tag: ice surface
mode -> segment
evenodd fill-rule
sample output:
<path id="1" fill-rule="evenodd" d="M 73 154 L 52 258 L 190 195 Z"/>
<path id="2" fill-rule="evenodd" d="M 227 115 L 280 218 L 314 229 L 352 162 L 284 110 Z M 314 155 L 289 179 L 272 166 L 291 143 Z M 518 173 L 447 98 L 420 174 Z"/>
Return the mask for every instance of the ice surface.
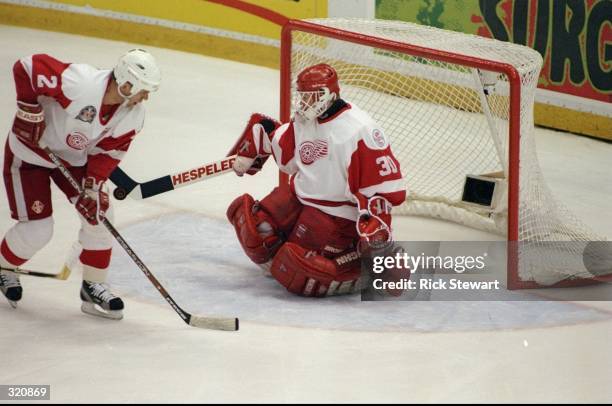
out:
<path id="1" fill-rule="evenodd" d="M 259 267 L 251 263 L 243 253 L 232 229 L 224 221 L 189 213 L 176 213 L 126 227 L 121 234 L 132 242 L 132 246 L 167 289 L 172 292 L 193 312 L 207 314 L 236 315 L 245 320 L 281 326 L 294 326 L 365 331 L 448 331 L 485 330 L 551 326 L 570 323 L 602 320 L 610 317 L 596 310 L 561 302 L 528 302 L 533 299 L 530 292 L 523 291 L 515 292 L 504 291 L 498 297 L 509 301 L 481 302 L 437 302 L 433 301 L 399 302 L 361 302 L 359 295 L 332 297 L 321 300 L 297 297 L 283 290 L 273 278 L 265 276 Z M 127 295 L 142 298 L 162 305 L 164 301 L 133 263 L 131 259 L 120 250 L 116 250 L 112 265 L 113 272 L 110 278 L 111 285 Z M 511 302 L 522 298 L 526 301 Z"/>

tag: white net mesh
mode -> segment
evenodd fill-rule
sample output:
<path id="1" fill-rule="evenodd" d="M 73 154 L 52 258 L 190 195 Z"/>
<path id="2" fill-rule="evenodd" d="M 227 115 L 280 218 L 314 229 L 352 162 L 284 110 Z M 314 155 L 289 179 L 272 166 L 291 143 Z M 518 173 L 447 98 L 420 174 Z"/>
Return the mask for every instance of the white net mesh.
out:
<path id="1" fill-rule="evenodd" d="M 496 174 L 502 178 L 508 179 L 509 107 L 509 86 L 505 75 L 488 74 L 464 65 L 441 62 L 432 58 L 387 51 L 375 46 L 362 45 L 295 30 L 292 35 L 291 69 L 292 87 L 297 74 L 307 66 L 323 62 L 333 65 L 339 74 L 342 98 L 359 106 L 375 118 L 390 137 L 395 155 L 400 162 L 408 187 L 408 201 L 394 213 L 436 217 L 504 235 L 507 231 L 507 195 L 500 199 L 500 205 L 493 209 L 462 202 L 466 175 Z M 519 280 L 548 285 L 568 278 L 591 277 L 582 264 L 583 242 L 603 239 L 594 234 L 566 209 L 554 200 L 543 179 L 536 154 L 533 126 L 533 107 L 535 91 L 542 62 L 541 56 L 531 48 L 476 36 L 396 21 L 351 19 L 313 19 L 312 23 L 454 54 L 510 64 L 516 68 L 521 78 L 520 125 L 521 138 L 520 147 L 519 238 L 521 242 L 519 260 Z M 564 241 L 564 255 L 559 255 L 558 249 L 544 249 L 549 243 Z M 494 82 L 491 87 L 482 85 Z"/>

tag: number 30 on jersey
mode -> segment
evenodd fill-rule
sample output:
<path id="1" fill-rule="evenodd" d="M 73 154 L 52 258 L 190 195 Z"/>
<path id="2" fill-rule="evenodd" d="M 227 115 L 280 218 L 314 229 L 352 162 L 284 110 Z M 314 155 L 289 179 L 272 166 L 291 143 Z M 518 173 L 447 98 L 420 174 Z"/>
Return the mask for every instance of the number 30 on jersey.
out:
<path id="1" fill-rule="evenodd" d="M 376 164 L 380 165 L 379 176 L 387 176 L 391 174 L 394 174 L 398 172 L 397 166 L 391 157 L 387 155 L 377 157 Z"/>

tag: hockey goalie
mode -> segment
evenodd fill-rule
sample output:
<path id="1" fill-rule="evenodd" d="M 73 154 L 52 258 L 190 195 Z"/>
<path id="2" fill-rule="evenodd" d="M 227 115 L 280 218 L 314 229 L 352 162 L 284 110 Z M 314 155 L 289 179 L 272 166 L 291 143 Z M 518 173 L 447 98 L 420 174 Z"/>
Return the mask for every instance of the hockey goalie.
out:
<path id="1" fill-rule="evenodd" d="M 338 76 L 334 68 L 324 63 L 305 68 L 297 77 L 295 115 L 289 122 L 284 124 L 261 114 L 253 114 L 243 133 L 229 153 L 238 155 L 233 167 L 238 176 L 257 174 L 271 154 L 281 170 L 291 176 L 289 187 L 277 187 L 259 202 L 247 193 L 237 198 L 227 208 L 227 217 L 235 229 L 239 242 L 249 258 L 267 271 L 290 292 L 302 296 L 319 297 L 352 292 L 357 289 L 360 275 L 360 255 L 372 247 L 382 247 L 392 242 L 391 208 L 404 202 L 406 193 L 399 163 L 392 153 L 389 141 L 382 130 L 370 116 L 355 105 L 341 98 Z"/>

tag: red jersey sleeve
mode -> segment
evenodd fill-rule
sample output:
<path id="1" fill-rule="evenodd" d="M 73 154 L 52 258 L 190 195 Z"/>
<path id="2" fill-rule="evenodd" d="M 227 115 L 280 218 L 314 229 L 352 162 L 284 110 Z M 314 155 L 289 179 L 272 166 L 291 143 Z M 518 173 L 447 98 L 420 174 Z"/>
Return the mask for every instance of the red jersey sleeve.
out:
<path id="1" fill-rule="evenodd" d="M 297 166 L 295 162 L 296 157 L 295 156 L 295 129 L 293 121 L 284 124 L 272 133 L 271 146 L 272 154 L 280 170 L 289 174 L 293 174 L 297 172 Z"/>
<path id="2" fill-rule="evenodd" d="M 32 104 L 37 103 L 37 96 L 45 96 L 53 98 L 65 108 L 72 102 L 66 97 L 62 91 L 62 73 L 71 65 L 68 63 L 64 63 L 46 54 L 37 54 L 30 57 L 23 58 L 16 62 L 13 67 L 13 72 L 17 96 L 17 100 Z"/>
<path id="3" fill-rule="evenodd" d="M 377 195 L 385 197 L 393 206 L 397 206 L 403 203 L 406 197 L 406 192 L 399 162 L 393 154 L 389 145 L 382 149 L 370 149 L 363 140 L 359 140 L 356 148 L 351 157 L 348 170 L 348 182 L 351 193 L 358 195 L 360 194 L 366 197 Z"/>

